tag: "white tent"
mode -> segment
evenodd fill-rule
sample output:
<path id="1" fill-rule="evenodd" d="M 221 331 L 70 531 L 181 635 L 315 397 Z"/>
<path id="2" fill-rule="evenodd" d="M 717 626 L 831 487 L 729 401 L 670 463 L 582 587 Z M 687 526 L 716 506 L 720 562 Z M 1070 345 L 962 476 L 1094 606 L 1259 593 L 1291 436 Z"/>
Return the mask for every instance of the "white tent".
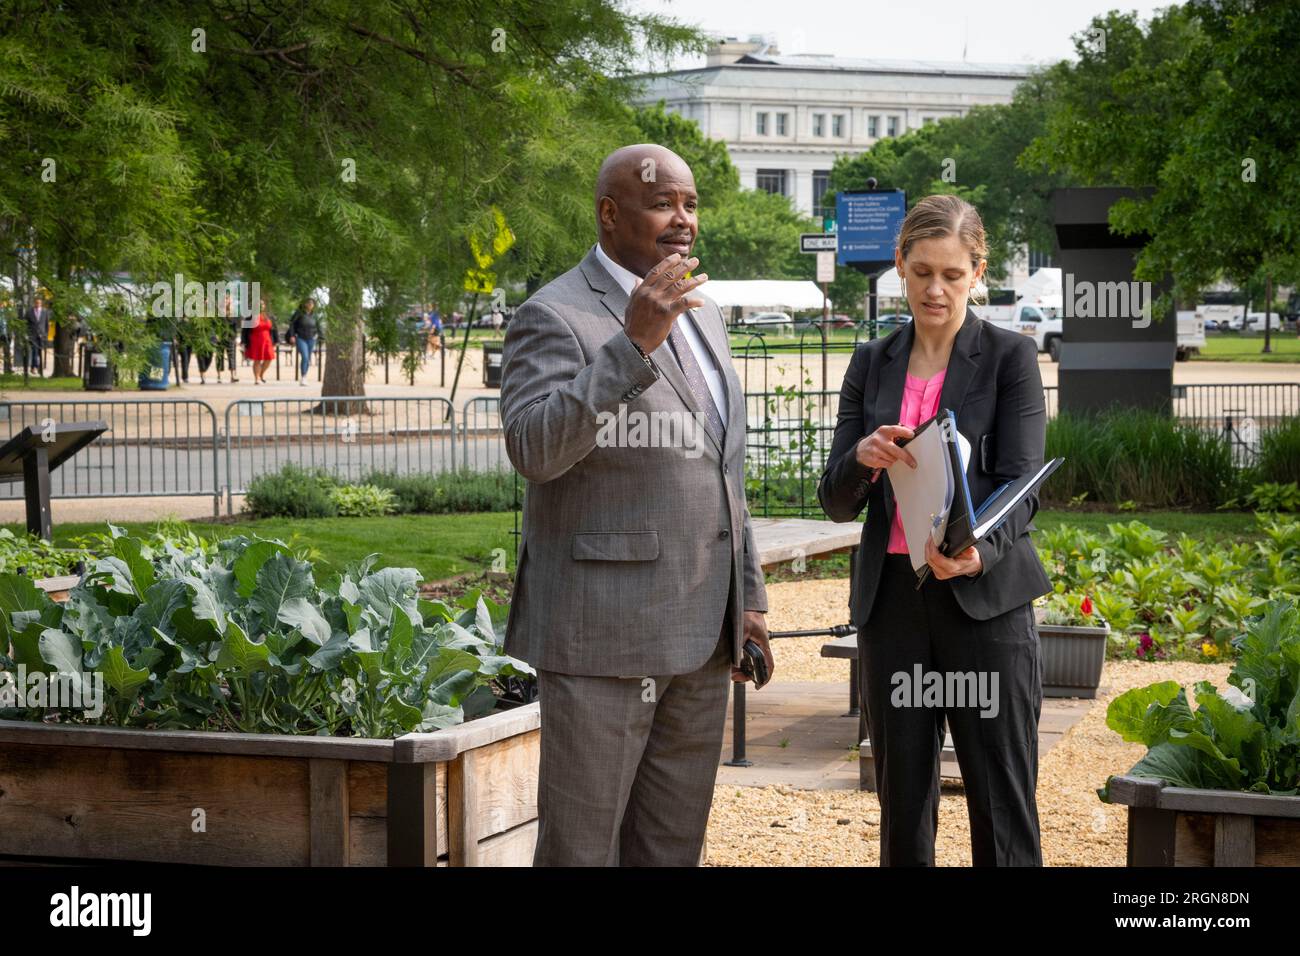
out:
<path id="1" fill-rule="evenodd" d="M 724 310 L 734 307 L 791 311 L 821 310 L 823 304 L 822 291 L 815 282 L 803 280 L 710 280 L 700 287 L 700 292 L 712 299 Z"/>
<path id="2" fill-rule="evenodd" d="M 889 268 L 877 280 L 876 289 L 878 297 L 893 298 L 903 298 L 902 280 L 895 268 Z"/>
<path id="3" fill-rule="evenodd" d="M 1035 272 L 1017 291 L 1017 301 L 1024 304 L 1055 308 L 1061 308 L 1063 304 L 1062 269 L 1053 267 L 1044 267 Z"/>

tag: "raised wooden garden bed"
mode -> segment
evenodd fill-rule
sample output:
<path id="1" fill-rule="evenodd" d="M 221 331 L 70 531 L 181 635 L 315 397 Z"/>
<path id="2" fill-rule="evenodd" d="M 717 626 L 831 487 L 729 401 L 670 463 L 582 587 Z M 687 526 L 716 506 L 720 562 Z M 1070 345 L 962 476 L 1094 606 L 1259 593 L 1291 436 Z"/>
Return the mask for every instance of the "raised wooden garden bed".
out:
<path id="1" fill-rule="evenodd" d="M 536 839 L 540 712 L 535 702 L 431 733 L 405 735 L 394 740 L 120 729 L 0 720 L 0 855 L 10 860 L 119 860 L 221 865 L 336 866 L 481 866 L 530 865 Z"/>
<path id="2" fill-rule="evenodd" d="M 1118 776 L 1111 779 L 1109 789 L 1112 802 L 1129 806 L 1127 866 L 1300 866 L 1300 797 L 1218 790 L 1208 790 L 1173 787 L 1158 779 Z"/>

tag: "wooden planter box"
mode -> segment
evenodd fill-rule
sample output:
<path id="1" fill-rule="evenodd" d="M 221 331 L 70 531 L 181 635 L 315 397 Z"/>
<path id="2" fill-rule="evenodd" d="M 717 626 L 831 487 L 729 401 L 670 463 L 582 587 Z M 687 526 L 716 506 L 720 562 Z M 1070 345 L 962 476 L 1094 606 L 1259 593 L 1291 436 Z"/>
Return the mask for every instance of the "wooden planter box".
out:
<path id="1" fill-rule="evenodd" d="M 112 860 L 224 865 L 333 866 L 477 866 L 530 865 L 536 840 L 540 710 L 535 702 L 432 733 L 406 735 L 392 740 L 180 731 L 152 731 L 0 720 L 0 857 L 73 861 Z"/>
<path id="2" fill-rule="evenodd" d="M 1127 866 L 1300 866 L 1300 797 L 1171 787 L 1156 779 L 1121 776 L 1111 779 L 1110 790 L 1112 802 L 1128 806 Z"/>
<path id="3" fill-rule="evenodd" d="M 1043 656 L 1042 692 L 1046 697 L 1074 697 L 1094 700 L 1100 682 L 1110 630 L 1109 624 L 1099 627 L 1089 627 L 1046 624 L 1041 622 L 1037 624 Z"/>

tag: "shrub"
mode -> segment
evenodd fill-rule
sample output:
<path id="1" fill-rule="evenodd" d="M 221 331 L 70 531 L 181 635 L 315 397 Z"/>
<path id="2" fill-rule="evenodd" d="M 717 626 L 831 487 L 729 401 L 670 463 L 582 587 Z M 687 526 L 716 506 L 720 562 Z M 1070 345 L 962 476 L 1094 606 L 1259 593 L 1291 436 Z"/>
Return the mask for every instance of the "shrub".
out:
<path id="1" fill-rule="evenodd" d="M 1300 481 L 1300 417 L 1293 417 L 1278 427 L 1262 431 L 1260 438 L 1260 449 L 1255 471 L 1256 480 L 1265 483 L 1285 484 Z"/>
<path id="2" fill-rule="evenodd" d="M 1043 486 L 1039 497 L 1045 505 L 1063 505 L 1083 494 L 1093 502 L 1116 504 L 1131 501 L 1146 507 L 1213 508 L 1229 500 L 1238 492 L 1241 479 L 1233 465 L 1231 448 L 1221 437 L 1154 412 L 1129 410 L 1086 416 L 1062 414 L 1047 423 L 1046 458 L 1064 457 L 1064 463 Z"/>
<path id="3" fill-rule="evenodd" d="M 345 485 L 331 489 L 330 494 L 340 517 L 367 517 L 391 514 L 396 510 L 393 491 L 369 484 Z"/>
<path id="4" fill-rule="evenodd" d="M 398 513 L 452 513 L 513 511 L 516 505 L 515 476 L 511 471 L 474 472 L 470 471 L 450 471 L 436 474 L 398 474 L 386 472 L 372 472 L 363 479 L 366 484 L 390 490 Z"/>
<path id="5" fill-rule="evenodd" d="M 334 516 L 339 512 L 331 494 L 337 483 L 328 473 L 321 469 L 306 470 L 292 464 L 285 464 L 280 471 L 259 476 L 250 482 L 245 501 L 245 510 L 257 517 L 275 517 L 310 518 Z"/>

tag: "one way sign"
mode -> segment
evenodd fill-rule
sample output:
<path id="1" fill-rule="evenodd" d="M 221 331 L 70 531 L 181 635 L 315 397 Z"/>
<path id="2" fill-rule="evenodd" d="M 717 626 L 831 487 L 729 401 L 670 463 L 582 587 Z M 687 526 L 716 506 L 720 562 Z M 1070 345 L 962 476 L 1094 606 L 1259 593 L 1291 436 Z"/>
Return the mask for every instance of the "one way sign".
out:
<path id="1" fill-rule="evenodd" d="M 800 249 L 801 253 L 833 252 L 837 251 L 837 234 L 832 233 L 828 234 L 800 234 Z"/>

